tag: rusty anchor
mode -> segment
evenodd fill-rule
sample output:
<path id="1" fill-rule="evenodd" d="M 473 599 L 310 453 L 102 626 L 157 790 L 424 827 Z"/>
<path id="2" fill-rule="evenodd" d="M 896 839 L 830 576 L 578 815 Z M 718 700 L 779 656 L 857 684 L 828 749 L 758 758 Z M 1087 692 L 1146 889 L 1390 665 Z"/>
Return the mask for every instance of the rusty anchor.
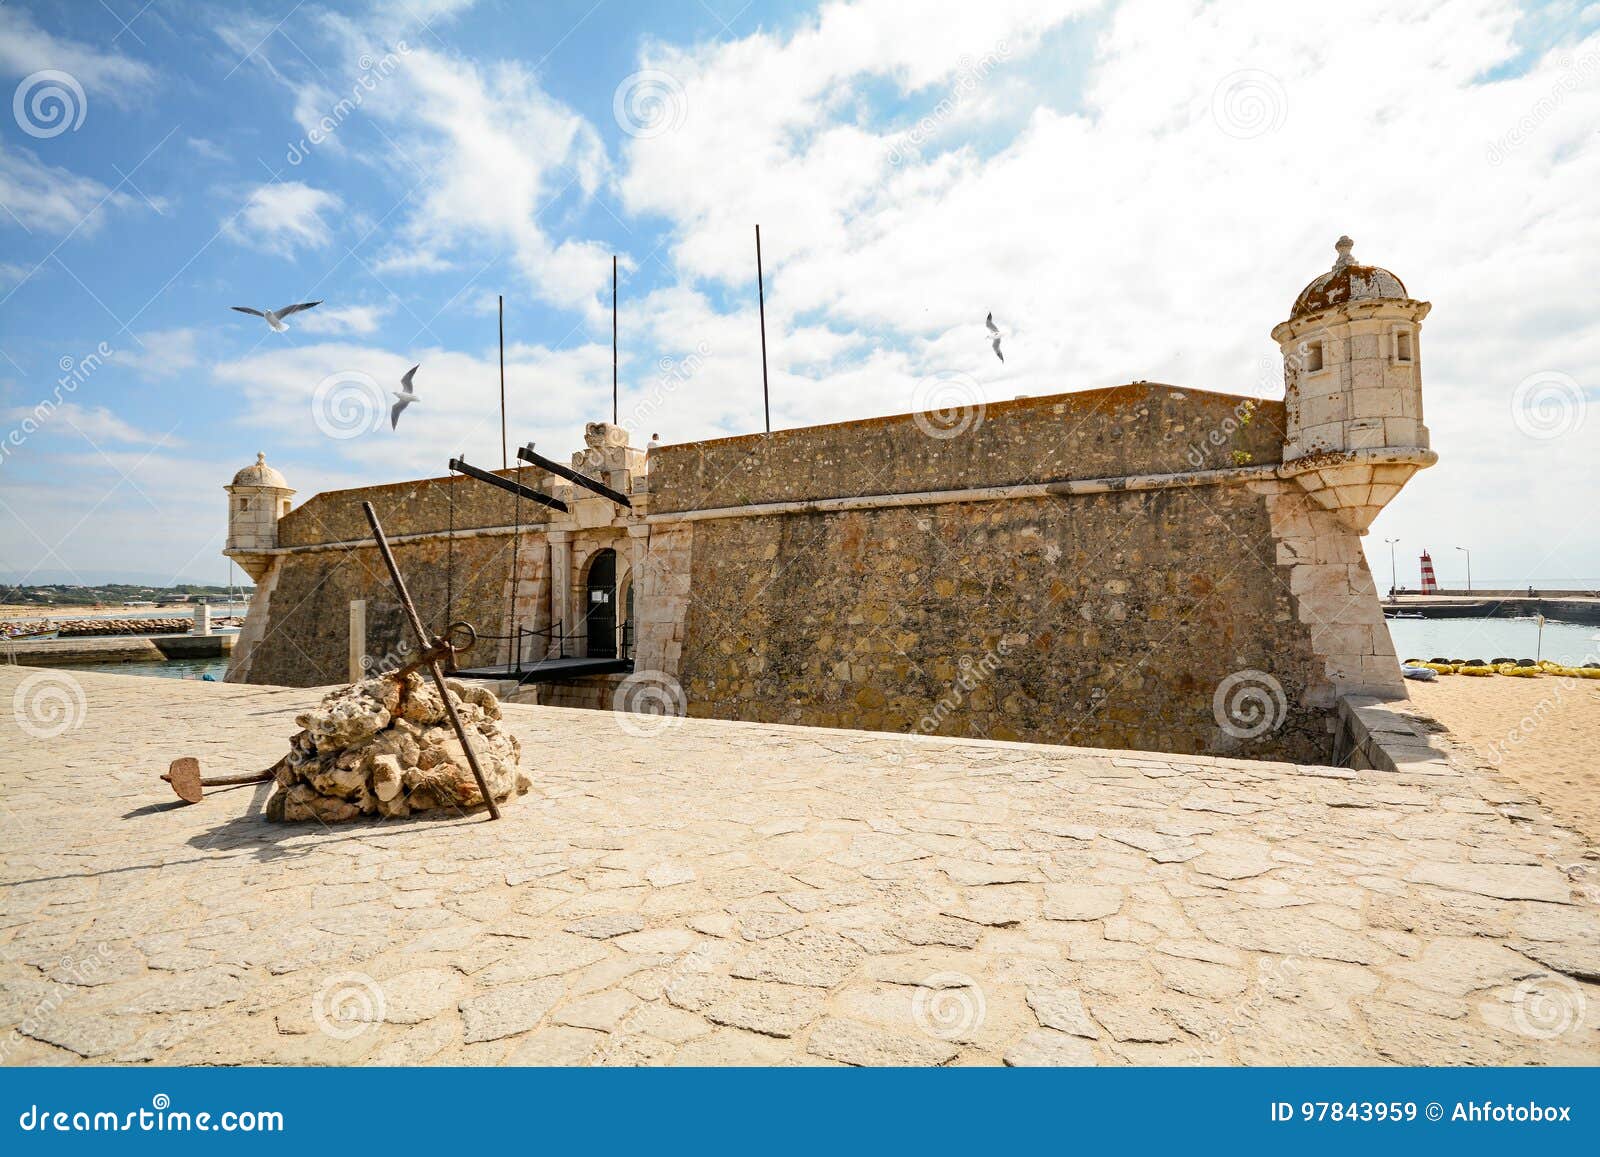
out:
<path id="1" fill-rule="evenodd" d="M 227 786 L 261 782 L 271 779 L 276 774 L 276 767 L 258 773 L 202 778 L 198 759 L 194 757 L 180 757 L 170 764 L 169 771 L 159 778 L 169 783 L 180 800 L 191 804 L 201 802 L 204 787 Z"/>
<path id="2" fill-rule="evenodd" d="M 444 654 L 453 654 L 456 649 L 447 636 L 435 636 L 431 641 L 406 587 L 372 503 L 363 501 L 362 506 L 408 623 L 422 650 L 417 659 L 401 670 L 426 668 L 435 684 L 450 723 L 460 742 L 491 820 L 500 819 L 500 811 L 492 796 L 470 737 L 446 685 L 440 661 Z M 468 624 L 460 623 L 447 628 L 447 635 L 459 626 L 467 628 L 473 642 L 477 635 Z"/>
<path id="3" fill-rule="evenodd" d="M 448 624 L 443 635 L 436 635 L 430 641 L 409 594 L 372 505 L 368 501 L 363 507 L 409 625 L 423 648 L 415 659 L 384 675 L 404 684 L 404 677 L 414 671 L 427 669 L 437 688 L 452 727 L 459 739 L 482 797 L 492 820 L 500 819 L 500 810 L 491 795 L 470 737 L 446 688 L 440 660 L 453 662 L 456 655 L 472 648 L 478 641 L 476 629 L 471 623 L 459 620 Z M 168 772 L 160 777 L 171 786 L 181 800 L 190 804 L 202 802 L 205 787 L 241 785 L 266 781 L 276 776 L 278 765 L 258 773 L 232 776 L 202 778 L 198 758 L 182 757 L 170 763 Z"/>

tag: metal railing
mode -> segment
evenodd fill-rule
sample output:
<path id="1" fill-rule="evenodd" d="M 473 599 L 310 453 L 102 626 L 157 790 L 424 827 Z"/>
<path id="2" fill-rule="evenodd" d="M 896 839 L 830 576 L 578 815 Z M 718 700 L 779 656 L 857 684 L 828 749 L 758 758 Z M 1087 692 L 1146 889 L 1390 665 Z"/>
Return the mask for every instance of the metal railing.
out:
<path id="1" fill-rule="evenodd" d="M 546 658 L 568 658 L 581 657 L 574 653 L 569 655 L 568 644 L 587 640 L 588 634 L 565 634 L 557 630 L 562 625 L 558 623 L 539 631 L 517 625 L 514 633 L 505 635 L 479 634 L 481 640 L 510 641 L 505 665 L 507 677 L 511 677 L 523 669 L 525 655 L 534 661 Z M 634 641 L 634 625 L 631 619 L 616 626 L 617 649 L 616 657 L 623 660 L 631 660 Z M 525 644 L 525 640 L 547 640 L 544 653 L 540 653 L 537 643 Z M 555 648 L 555 655 L 549 653 L 551 647 Z"/>

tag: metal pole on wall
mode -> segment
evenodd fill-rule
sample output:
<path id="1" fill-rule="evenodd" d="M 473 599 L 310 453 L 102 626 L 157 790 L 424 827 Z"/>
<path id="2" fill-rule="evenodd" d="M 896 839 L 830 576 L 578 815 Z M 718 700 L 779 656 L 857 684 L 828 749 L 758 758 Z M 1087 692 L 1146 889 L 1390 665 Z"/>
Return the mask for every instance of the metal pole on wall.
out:
<path id="1" fill-rule="evenodd" d="M 617 425 L 619 421 L 618 414 L 618 374 L 617 367 L 618 363 L 617 310 L 617 257 L 613 254 L 613 425 Z"/>
<path id="2" fill-rule="evenodd" d="M 758 299 L 759 303 L 763 378 L 763 396 L 765 427 L 767 433 L 770 433 L 770 410 L 764 313 L 764 279 L 763 274 L 759 223 L 755 226 L 756 252 L 758 266 Z"/>
<path id="3" fill-rule="evenodd" d="M 508 460 L 506 420 L 504 353 L 503 295 L 498 295 L 499 331 L 500 408 L 502 433 L 502 469 L 508 469 Z"/>

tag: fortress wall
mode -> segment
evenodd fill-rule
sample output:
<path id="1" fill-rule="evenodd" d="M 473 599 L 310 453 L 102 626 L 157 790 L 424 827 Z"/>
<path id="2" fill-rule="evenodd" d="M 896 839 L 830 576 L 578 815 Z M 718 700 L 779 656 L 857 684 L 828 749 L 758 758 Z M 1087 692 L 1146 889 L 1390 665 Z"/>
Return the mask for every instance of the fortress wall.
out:
<path id="1" fill-rule="evenodd" d="M 565 518 L 525 502 L 516 595 L 524 626 L 548 629 L 552 602 L 549 533 L 563 532 L 573 612 L 582 615 L 583 566 L 597 548 L 611 546 L 635 582 L 635 670 L 679 681 L 689 714 L 722 718 L 1306 761 L 1328 761 L 1338 693 L 1405 694 L 1357 534 L 1276 471 L 1283 438 L 1283 404 L 1143 384 L 990 406 L 965 428 L 937 437 L 914 415 L 653 449 L 640 509 L 626 513 L 603 499 L 575 496 Z M 471 619 L 486 636 L 508 633 L 513 498 L 472 480 L 431 480 L 320 495 L 281 521 L 284 545 L 251 613 L 265 633 L 229 674 L 251 682 L 311 685 L 345 679 L 349 600 L 368 599 L 368 654 L 383 658 L 406 636 L 376 550 L 317 547 L 369 537 L 359 502 L 373 500 L 390 536 L 435 535 L 396 543 L 397 557 L 429 626 L 444 628 L 449 492 L 455 491 L 455 618 Z M 1220 725 L 1213 697 L 1241 672 L 1261 672 L 1283 696 L 1282 723 L 1252 737 Z M 940 497 L 938 492 L 1062 480 L 1111 479 L 1104 490 L 1045 496 Z M 619 679 L 589 679 L 538 688 L 540 702 L 610 707 Z M 868 508 L 780 513 L 739 506 L 861 497 Z M 472 653 L 472 666 L 502 661 L 508 644 L 492 640 Z M 872 495 L 932 495 L 913 506 L 871 506 Z"/>
<path id="2" fill-rule="evenodd" d="M 1291 564 L 1277 550 L 1267 498 L 1242 484 L 942 506 L 715 520 L 695 523 L 680 677 L 693 716 L 1099 746 L 1325 762 L 1330 758 L 1332 706 L 1323 660 L 1298 612 Z M 1282 686 L 1289 709 L 1282 726 L 1255 740 L 1224 733 L 1213 716 L 1213 693 L 1232 673 L 1265 670 Z"/>
<path id="3" fill-rule="evenodd" d="M 451 495 L 454 499 L 454 524 L 457 529 L 509 526 L 518 520 L 518 499 L 513 495 L 470 478 L 455 476 L 320 493 L 283 517 L 278 524 L 278 545 L 286 547 L 371 539 L 371 531 L 362 509 L 363 501 L 372 501 L 387 537 L 443 531 L 451 524 Z M 492 472 L 514 480 L 531 489 L 548 491 L 548 475 L 530 467 Z M 524 498 L 520 503 L 520 523 L 526 526 L 547 523 L 550 510 Z"/>
<path id="4" fill-rule="evenodd" d="M 651 512 L 663 513 L 771 502 L 1188 471 L 1280 462 L 1284 435 L 1284 403 L 1142 383 L 1119 387 L 991 404 L 978 411 L 952 412 L 941 432 L 938 415 L 904 415 L 656 448 L 650 454 Z M 1251 414 L 1241 425 L 1238 414 Z"/>
<path id="5" fill-rule="evenodd" d="M 228 678 L 233 681 L 312 687 L 347 680 L 349 602 L 367 599 L 367 654 L 375 663 L 394 658 L 410 637 L 383 563 L 375 548 L 315 550 L 327 544 L 369 541 L 373 537 L 361 503 L 372 501 L 420 613 L 430 629 L 443 631 L 449 617 L 471 621 L 485 636 L 509 634 L 507 608 L 512 578 L 512 534 L 505 532 L 476 538 L 460 536 L 477 529 L 524 525 L 517 554 L 519 620 L 526 629 L 548 629 L 549 557 L 544 531 L 549 510 L 512 495 L 472 479 L 456 476 L 320 493 L 278 521 L 278 542 L 286 551 L 276 556 L 268 580 L 260 583 Z M 476 666 L 504 660 L 510 643 L 486 637 L 462 662 Z M 548 475 L 526 468 L 494 472 L 540 490 Z M 395 542 L 403 536 L 438 534 L 434 539 Z M 446 617 L 447 585 L 453 593 L 453 615 Z M 444 533 L 453 523 L 458 534 L 452 548 Z M 448 575 L 453 552 L 454 579 Z"/>
<path id="6" fill-rule="evenodd" d="M 259 616 L 253 604 L 250 621 L 265 621 L 263 637 L 238 659 L 229 677 L 237 681 L 294 686 L 316 686 L 347 681 L 350 600 L 367 599 L 367 655 L 378 665 L 397 666 L 411 659 L 415 647 L 377 548 L 285 554 L 277 558 L 270 584 L 260 584 L 271 593 Z M 442 632 L 450 618 L 470 620 L 484 635 L 507 635 L 507 594 L 512 568 L 512 535 L 455 540 L 450 615 L 447 611 L 448 546 L 444 537 L 395 544 L 392 548 L 419 613 L 430 630 Z M 518 551 L 517 570 L 530 595 L 523 625 L 535 630 L 548 627 L 548 598 L 538 603 L 537 591 L 548 590 L 548 553 L 542 534 L 524 534 Z M 487 638 L 464 657 L 463 663 L 477 665 L 502 660 L 507 643 Z"/>

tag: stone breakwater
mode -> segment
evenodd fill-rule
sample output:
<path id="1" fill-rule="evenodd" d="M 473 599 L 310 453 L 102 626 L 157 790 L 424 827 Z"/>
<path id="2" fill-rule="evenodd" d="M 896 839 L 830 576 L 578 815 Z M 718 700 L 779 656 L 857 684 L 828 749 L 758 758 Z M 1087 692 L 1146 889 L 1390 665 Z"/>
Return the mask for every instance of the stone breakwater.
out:
<path id="1" fill-rule="evenodd" d="M 291 750 L 275 767 L 277 788 L 266 806 L 268 820 L 341 822 L 365 815 L 397 817 L 434 809 L 459 810 L 484 803 L 468 761 L 434 684 L 415 671 L 400 677 L 371 678 L 327 694 L 318 706 L 296 717 L 300 730 L 291 741 Z M 446 685 L 468 732 L 493 798 L 500 803 L 531 789 L 531 777 L 520 768 L 520 741 L 500 727 L 500 703 L 489 690 L 452 681 Z"/>
<path id="2" fill-rule="evenodd" d="M 195 623 L 191 615 L 181 617 L 102 619 L 93 618 L 57 621 L 54 629 L 59 637 L 113 636 L 118 635 L 175 633 L 189 632 Z"/>

